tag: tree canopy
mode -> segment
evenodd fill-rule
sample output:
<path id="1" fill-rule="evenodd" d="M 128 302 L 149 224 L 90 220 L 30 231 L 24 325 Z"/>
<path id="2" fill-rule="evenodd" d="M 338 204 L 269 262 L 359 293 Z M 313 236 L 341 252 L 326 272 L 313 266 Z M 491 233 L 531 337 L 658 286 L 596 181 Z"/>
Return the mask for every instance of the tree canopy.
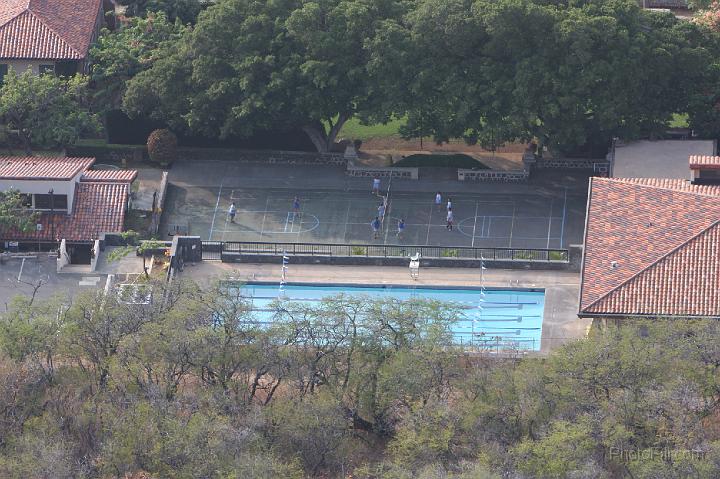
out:
<path id="1" fill-rule="evenodd" d="M 79 75 L 66 79 L 47 74 L 37 76 L 29 70 L 19 74 L 10 69 L 0 90 L 0 122 L 4 123 L 10 131 L 16 132 L 27 155 L 31 154 L 33 147 L 61 148 L 73 144 L 82 135 L 96 133 L 100 126 L 97 116 L 90 111 L 88 98 L 87 79 Z"/>
<path id="2" fill-rule="evenodd" d="M 634 2 L 625 0 L 567 4 L 525 0 L 426 0 L 408 1 L 286 0 L 278 2 L 254 2 L 250 0 L 221 0 L 202 14 L 194 29 L 186 31 L 173 53 L 130 80 L 123 108 L 131 115 L 146 114 L 169 123 L 176 130 L 222 138 L 232 135 L 248 136 L 259 129 L 289 125 L 303 127 L 319 151 L 329 150 L 345 120 L 355 116 L 366 122 L 384 122 L 395 116 L 409 119 L 402 133 L 408 136 L 431 135 L 439 142 L 459 137 L 491 148 L 508 141 L 536 141 L 555 150 L 570 151 L 589 144 L 608 144 L 612 136 L 631 138 L 662 133 L 673 113 L 688 113 L 700 119 L 713 109 L 706 100 L 717 84 L 716 35 L 700 24 L 681 21 L 671 15 L 643 10 Z"/>
<path id="3" fill-rule="evenodd" d="M 34 230 L 36 226 L 37 213 L 27 206 L 23 197 L 17 190 L 10 189 L 10 190 L 0 192 L 0 229 L 15 229 L 22 232 L 26 232 Z"/>
<path id="4" fill-rule="evenodd" d="M 175 42 L 179 41 L 185 29 L 180 23 L 170 23 L 165 13 L 150 13 L 145 18 L 133 17 L 114 31 L 104 29 L 90 51 L 91 65 L 91 79 L 94 83 L 95 103 L 100 111 L 120 108 L 126 87 L 126 82 L 142 71 L 149 69 L 157 59 L 165 55 L 165 49 L 170 49 Z"/>
<path id="5" fill-rule="evenodd" d="M 222 281 L 201 287 L 181 280 L 170 283 L 149 281 L 135 284 L 149 292 L 147 305 L 133 303 L 132 295 L 87 293 L 71 300 L 16 298 L 0 315 L 0 475 L 4 477 L 174 477 L 183 478 L 356 477 L 370 479 L 424 478 L 431 479 L 607 477 L 718 477 L 720 438 L 716 425 L 720 392 L 720 326 L 715 320 L 666 321 L 657 319 L 630 321 L 565 345 L 546 357 L 510 353 L 502 357 L 479 350 L 469 354 L 452 342 L 450 328 L 463 314 L 455 305 L 419 300 L 405 302 L 345 296 L 330 297 L 320 304 L 277 302 L 258 312 L 235 284 Z"/>

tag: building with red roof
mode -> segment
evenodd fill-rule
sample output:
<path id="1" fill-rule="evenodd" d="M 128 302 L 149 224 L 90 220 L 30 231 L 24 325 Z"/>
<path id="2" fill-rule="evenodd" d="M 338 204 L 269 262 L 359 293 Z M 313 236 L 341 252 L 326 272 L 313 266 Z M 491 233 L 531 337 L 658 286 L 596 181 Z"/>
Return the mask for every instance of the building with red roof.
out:
<path id="1" fill-rule="evenodd" d="M 0 5 L 0 82 L 10 68 L 18 72 L 30 70 L 37 74 L 49 72 L 68 76 L 80 72 L 87 72 L 87 59 L 90 46 L 97 37 L 104 21 L 103 0 L 1 0 Z"/>
<path id="2" fill-rule="evenodd" d="M 720 184 L 695 184 L 684 180 L 652 179 L 591 178 L 586 222 L 579 316 L 603 321 L 639 317 L 695 318 L 720 318 Z"/>
<path id="3" fill-rule="evenodd" d="M 27 244 L 35 247 L 39 244 L 55 245 L 64 240 L 69 244 L 87 245 L 104 234 L 122 232 L 132 183 L 138 174 L 136 170 L 90 170 L 95 158 L 25 157 L 0 157 L 0 191 L 15 189 L 24 195 L 27 205 L 40 213 L 35 231 L 25 232 L 9 229 L 0 230 L 0 241 L 5 242 L 6 247 L 11 243 Z"/>

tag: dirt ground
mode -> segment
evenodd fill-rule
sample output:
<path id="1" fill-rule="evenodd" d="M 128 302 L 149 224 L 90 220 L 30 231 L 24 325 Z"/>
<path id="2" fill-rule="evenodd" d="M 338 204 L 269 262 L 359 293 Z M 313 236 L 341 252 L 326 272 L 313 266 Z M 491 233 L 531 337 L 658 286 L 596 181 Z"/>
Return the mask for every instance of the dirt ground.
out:
<path id="1" fill-rule="evenodd" d="M 522 144 L 510 144 L 499 148 L 494 152 L 488 151 L 478 145 L 467 145 L 463 140 L 453 140 L 448 143 L 438 145 L 430 139 L 422 141 L 422 145 L 420 139 L 407 140 L 397 137 L 385 137 L 383 138 L 374 138 L 364 141 L 359 152 L 359 162 L 368 166 L 388 166 L 406 156 L 419 153 L 463 153 L 480 161 L 491 169 L 510 170 L 522 169 L 522 156 L 526 146 Z"/>

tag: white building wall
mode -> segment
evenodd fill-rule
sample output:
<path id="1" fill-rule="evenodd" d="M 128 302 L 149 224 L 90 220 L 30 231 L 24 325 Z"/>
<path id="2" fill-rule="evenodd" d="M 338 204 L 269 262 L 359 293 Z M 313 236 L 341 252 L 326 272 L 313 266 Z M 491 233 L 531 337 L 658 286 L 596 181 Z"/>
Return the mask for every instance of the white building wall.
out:
<path id="1" fill-rule="evenodd" d="M 5 191 L 11 189 L 17 190 L 21 193 L 30 194 L 47 194 L 53 188 L 54 194 L 67 195 L 68 205 L 68 214 L 72 213 L 76 181 L 75 179 L 67 181 L 30 180 L 0 179 L 0 191 Z"/>
<path id="2" fill-rule="evenodd" d="M 0 64 L 6 64 L 10 67 L 8 68 L 13 70 L 17 73 L 22 73 L 30 69 L 35 75 L 39 74 L 39 67 L 41 64 L 44 65 L 54 64 L 54 62 L 50 60 L 35 60 L 17 59 L 19 60 L 11 59 L 0 59 Z"/>

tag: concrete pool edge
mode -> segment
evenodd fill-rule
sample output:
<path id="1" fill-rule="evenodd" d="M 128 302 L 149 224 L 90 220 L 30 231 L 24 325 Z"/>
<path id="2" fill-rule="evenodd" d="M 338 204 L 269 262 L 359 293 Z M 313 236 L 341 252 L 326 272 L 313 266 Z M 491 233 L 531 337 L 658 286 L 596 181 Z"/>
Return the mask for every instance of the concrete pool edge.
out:
<path id="1" fill-rule="evenodd" d="M 542 342 L 540 352 L 535 354 L 545 355 L 565 343 L 585 338 L 590 321 L 577 318 L 580 281 L 579 274 L 573 272 L 490 269 L 484 271 L 484 283 L 487 288 L 509 289 L 545 289 L 545 306 L 543 317 Z M 314 284 L 340 283 L 355 286 L 378 284 L 402 287 L 408 284 L 408 267 L 371 266 L 301 265 L 291 265 L 288 276 L 291 282 Z M 215 262 L 187 264 L 183 275 L 195 280 L 225 280 L 231 277 L 244 282 L 262 282 L 279 285 L 281 269 L 278 265 L 262 263 L 250 263 L 234 264 Z M 421 273 L 420 278 L 412 285 L 436 287 L 441 284 L 447 288 L 480 288 L 480 273 L 477 269 L 437 268 L 426 268 Z M 291 281 L 300 277 L 304 281 Z"/>
<path id="2" fill-rule="evenodd" d="M 333 283 L 311 282 L 295 282 L 290 281 L 283 283 L 288 286 L 327 287 L 375 288 L 389 289 L 394 288 L 421 289 L 450 290 L 460 290 L 479 291 L 483 290 L 492 291 L 508 291 L 506 290 L 529 292 L 539 292 L 546 293 L 545 288 L 541 287 L 525 287 L 475 286 L 463 286 L 447 285 L 429 284 L 397 283 Z M 240 279 L 231 277 L 223 280 L 223 282 L 235 281 L 248 285 L 274 285 L 279 286 L 279 282 L 275 281 L 243 281 Z"/>

